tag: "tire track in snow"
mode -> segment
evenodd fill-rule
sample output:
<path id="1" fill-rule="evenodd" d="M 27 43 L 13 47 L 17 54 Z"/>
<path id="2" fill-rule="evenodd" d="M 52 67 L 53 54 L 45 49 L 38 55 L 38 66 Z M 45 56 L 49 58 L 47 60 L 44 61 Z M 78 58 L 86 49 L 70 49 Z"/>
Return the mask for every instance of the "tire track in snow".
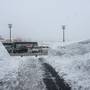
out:
<path id="1" fill-rule="evenodd" d="M 44 73 L 45 71 L 43 80 L 46 86 L 47 90 L 71 90 L 71 87 L 66 83 L 65 83 L 64 79 L 61 78 L 52 66 L 46 63 L 44 63 L 43 58 L 39 58 L 40 62 L 41 62 L 44 69 Z"/>

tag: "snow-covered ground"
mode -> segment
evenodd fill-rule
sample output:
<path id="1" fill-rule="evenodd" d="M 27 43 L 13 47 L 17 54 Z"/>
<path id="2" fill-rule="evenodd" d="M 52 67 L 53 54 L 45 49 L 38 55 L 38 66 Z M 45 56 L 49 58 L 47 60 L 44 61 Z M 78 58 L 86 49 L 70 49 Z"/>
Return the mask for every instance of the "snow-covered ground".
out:
<path id="1" fill-rule="evenodd" d="M 39 46 L 48 46 L 52 48 L 53 49 L 57 49 L 55 48 L 59 45 L 60 46 L 64 46 L 74 43 L 72 42 L 66 42 L 64 43 L 60 41 L 61 42 L 53 41 L 40 41 L 38 42 Z"/>
<path id="2" fill-rule="evenodd" d="M 2 43 L 0 43 L 0 90 L 46 90 L 46 88 L 43 82 L 42 76 L 43 72 L 42 73 L 41 67 L 38 61 L 38 59 L 32 56 L 28 57 L 11 57 L 8 53 L 4 46 L 3 47 Z"/>
<path id="3" fill-rule="evenodd" d="M 0 80 L 3 79 L 6 75 L 11 74 L 15 76 L 16 74 L 15 74 L 16 72 L 15 71 L 17 71 L 19 65 L 19 59 L 18 58 L 12 58 L 12 57 L 10 57 L 9 53 L 7 51 L 4 46 L 2 45 L 2 43 L 0 42 Z M 14 71 L 14 72 L 13 72 Z"/>
<path id="4" fill-rule="evenodd" d="M 32 56 L 33 57 L 24 57 L 23 56 L 22 61 L 19 67 L 18 72 L 18 78 L 17 76 L 19 84 L 18 85 L 16 90 L 46 90 L 46 88 L 43 81 L 43 73 L 41 69 L 41 65 L 38 61 L 38 59 Z"/>
<path id="5" fill-rule="evenodd" d="M 71 85 L 72 89 L 73 90 L 90 90 L 90 40 L 85 40 L 87 41 L 83 41 L 76 43 L 74 43 L 66 45 L 64 43 L 64 46 L 57 45 L 55 44 L 57 43 L 53 43 L 56 45 L 51 45 L 50 44 L 49 55 L 45 57 L 43 58 L 46 58 L 47 62 L 53 66 L 59 74 L 59 75 L 63 77 L 66 81 L 67 82 Z M 57 46 L 53 48 L 52 46 Z"/>
<path id="6" fill-rule="evenodd" d="M 80 42 L 76 43 L 69 42 L 68 44 L 67 42 L 63 44 L 64 43 L 56 42 L 40 42 L 39 45 L 48 45 L 50 47 L 49 50 L 49 55 L 47 56 L 41 56 L 46 59 L 46 62 L 52 65 L 56 70 L 59 74 L 59 75 L 65 79 L 65 81 L 69 83 L 72 88 L 72 90 L 90 90 L 90 40 Z M 45 87 L 41 79 L 42 79 L 42 73 L 40 69 L 40 64 L 36 61 L 39 61 L 34 57 L 11 57 L 6 50 L 2 44 L 1 42 L 0 44 L 0 90 L 11 90 L 11 86 L 9 89 L 6 89 L 7 84 L 9 84 L 8 82 L 5 87 L 2 87 L 5 89 L 1 89 L 3 88 L 1 87 L 3 83 L 2 83 L 3 81 L 6 82 L 9 80 L 11 83 L 11 80 L 14 81 L 12 85 L 14 87 L 20 86 L 20 85 L 17 79 L 19 79 L 19 81 L 23 82 L 24 79 L 24 88 L 28 85 L 29 89 L 32 86 L 32 90 L 36 88 L 39 88 L 36 90 L 40 90 L 44 89 L 45 90 Z M 30 87 L 27 82 L 31 83 L 30 82 L 30 81 L 33 82 L 29 85 L 31 85 Z M 21 75 L 20 77 L 18 76 L 19 74 Z M 29 73 L 29 69 L 30 67 L 30 71 Z M 30 76 L 28 79 L 28 75 Z M 23 81 L 22 79 L 21 77 L 23 77 Z M 36 87 L 33 86 L 34 85 L 36 85 Z M 20 88 L 16 89 L 16 90 L 20 90 L 18 89 Z M 15 88 L 13 89 L 14 90 L 15 90 Z M 38 83 L 39 81 L 39 85 Z M 31 76 L 31 79 L 30 78 Z M 41 87 L 38 87 L 39 86 Z"/>

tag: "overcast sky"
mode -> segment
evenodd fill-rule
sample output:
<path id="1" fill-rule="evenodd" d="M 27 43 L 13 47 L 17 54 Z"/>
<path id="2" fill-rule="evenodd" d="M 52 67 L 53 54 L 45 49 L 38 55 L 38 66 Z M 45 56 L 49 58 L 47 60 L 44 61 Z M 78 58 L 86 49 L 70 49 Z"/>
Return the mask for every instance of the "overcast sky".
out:
<path id="1" fill-rule="evenodd" d="M 8 24 L 11 23 L 13 24 L 12 33 L 12 37 L 15 38 L 15 37 L 28 38 L 34 40 L 44 40 L 49 41 L 47 40 L 54 41 L 58 40 L 56 41 L 62 40 L 62 32 L 61 25 L 66 25 L 66 37 L 68 41 L 76 41 L 80 40 L 89 39 L 90 37 L 90 0 L 0 0 L 0 35 L 1 35 L 6 38 L 9 38 L 9 33 Z"/>

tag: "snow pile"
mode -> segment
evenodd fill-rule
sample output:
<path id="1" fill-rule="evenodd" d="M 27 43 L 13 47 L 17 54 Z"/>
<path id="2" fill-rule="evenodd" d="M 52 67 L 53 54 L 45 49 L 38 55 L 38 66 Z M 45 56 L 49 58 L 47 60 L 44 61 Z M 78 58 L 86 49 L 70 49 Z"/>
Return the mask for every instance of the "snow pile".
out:
<path id="1" fill-rule="evenodd" d="M 70 84 L 72 88 L 72 90 L 90 90 L 90 40 L 85 41 L 76 43 L 75 43 L 61 47 L 59 46 L 55 49 L 50 49 L 50 52 L 48 53 L 52 53 L 51 52 L 53 53 L 47 56 L 49 57 L 46 57 L 48 63 L 52 65 L 56 70 L 58 73 L 59 71 L 59 75 L 63 77 L 69 84 L 70 82 Z"/>
<path id="2" fill-rule="evenodd" d="M 17 72 L 14 71 L 17 71 L 19 64 L 19 59 L 18 58 L 14 58 L 10 57 L 9 53 L 7 51 L 4 46 L 3 46 L 1 42 L 0 43 L 0 80 L 4 78 L 6 75 L 10 74 L 15 75 L 13 74 Z"/>
<path id="3" fill-rule="evenodd" d="M 43 81 L 43 75 L 42 77 L 43 73 L 41 69 L 42 67 L 40 64 L 40 63 L 37 58 L 36 58 L 32 56 L 30 57 L 23 57 L 22 60 L 22 64 L 21 62 L 19 70 L 18 74 L 19 74 L 18 78 L 20 83 L 19 84 L 19 88 L 20 86 L 19 90 L 46 90 L 46 88 Z"/>
<path id="4" fill-rule="evenodd" d="M 51 49 L 49 51 L 49 55 L 61 56 L 65 55 L 63 56 L 70 56 L 79 55 L 83 55 L 89 52 L 90 52 L 90 40 L 89 40 L 82 42 L 74 43 L 70 44 L 72 43 L 66 43 L 62 46 L 63 45 L 59 46 L 55 47 L 56 48 L 51 47 Z M 56 44 L 56 43 L 55 42 L 55 44 Z"/>
<path id="5" fill-rule="evenodd" d="M 4 58 L 6 58 L 10 57 L 9 53 L 7 51 L 4 46 L 3 46 L 1 42 L 0 43 L 0 60 Z"/>
<path id="6" fill-rule="evenodd" d="M 42 41 L 40 42 L 41 41 L 38 42 L 39 46 L 48 46 L 52 48 L 52 49 L 56 49 L 57 48 L 55 47 L 68 45 L 74 42 L 64 42 L 66 43 L 55 41 Z"/>

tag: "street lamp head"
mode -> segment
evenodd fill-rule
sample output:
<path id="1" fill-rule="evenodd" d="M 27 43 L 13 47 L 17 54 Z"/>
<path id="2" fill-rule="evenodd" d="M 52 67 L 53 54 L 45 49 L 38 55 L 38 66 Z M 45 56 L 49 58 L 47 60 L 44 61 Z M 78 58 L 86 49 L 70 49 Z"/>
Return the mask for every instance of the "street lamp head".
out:
<path id="1" fill-rule="evenodd" d="M 64 24 L 63 26 L 62 24 L 62 28 L 64 31 L 66 26 Z"/>
<path id="2" fill-rule="evenodd" d="M 8 24 L 9 28 L 12 28 L 12 24 Z"/>

